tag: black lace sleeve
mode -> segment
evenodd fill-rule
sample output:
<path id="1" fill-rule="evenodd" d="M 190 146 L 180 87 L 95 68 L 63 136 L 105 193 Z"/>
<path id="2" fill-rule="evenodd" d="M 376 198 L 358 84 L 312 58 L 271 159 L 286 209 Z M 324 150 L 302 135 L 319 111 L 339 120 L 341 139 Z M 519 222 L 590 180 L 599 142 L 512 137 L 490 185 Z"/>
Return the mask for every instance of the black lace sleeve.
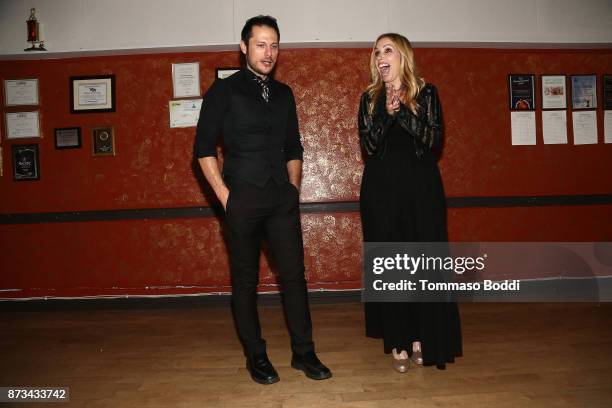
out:
<path id="1" fill-rule="evenodd" d="M 369 114 L 368 107 L 370 97 L 366 91 L 361 97 L 358 116 L 358 124 L 361 147 L 368 156 L 379 155 L 383 155 L 386 145 L 385 140 L 385 136 L 393 120 L 392 116 L 388 115 L 386 111 L 381 112 L 379 106 L 376 106 L 373 114 Z"/>
<path id="2" fill-rule="evenodd" d="M 423 98 L 421 104 L 425 121 L 424 131 L 421 140 L 423 144 L 431 149 L 439 149 L 442 145 L 444 129 L 441 105 L 436 88 L 432 85 L 428 85 L 422 90 Z"/>

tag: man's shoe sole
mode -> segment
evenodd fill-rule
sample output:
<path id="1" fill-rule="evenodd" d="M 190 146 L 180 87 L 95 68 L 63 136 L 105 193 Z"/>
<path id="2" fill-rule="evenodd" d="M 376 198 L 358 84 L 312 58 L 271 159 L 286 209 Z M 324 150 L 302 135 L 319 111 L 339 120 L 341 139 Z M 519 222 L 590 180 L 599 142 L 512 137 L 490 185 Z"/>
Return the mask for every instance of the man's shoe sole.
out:
<path id="1" fill-rule="evenodd" d="M 302 364 L 292 361 L 291 363 L 291 367 L 295 369 L 303 371 L 306 376 L 311 379 L 316 380 L 323 380 L 331 378 L 332 376 L 331 372 L 328 373 L 330 374 L 319 376 L 314 376 L 310 374 L 309 373 Z"/>

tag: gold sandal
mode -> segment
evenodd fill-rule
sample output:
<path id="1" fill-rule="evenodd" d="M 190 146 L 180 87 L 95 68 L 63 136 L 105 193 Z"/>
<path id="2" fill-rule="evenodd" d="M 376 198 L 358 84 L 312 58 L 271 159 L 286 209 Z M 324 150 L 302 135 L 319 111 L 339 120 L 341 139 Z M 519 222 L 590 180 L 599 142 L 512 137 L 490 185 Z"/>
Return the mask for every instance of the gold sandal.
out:
<path id="1" fill-rule="evenodd" d="M 395 348 L 392 353 L 392 366 L 394 370 L 400 373 L 404 373 L 407 372 L 410 364 L 410 360 L 407 355 L 407 352 L 405 358 L 402 357 L 402 353 L 397 354 L 395 350 Z M 396 358 L 396 356 L 398 357 L 400 358 Z"/>

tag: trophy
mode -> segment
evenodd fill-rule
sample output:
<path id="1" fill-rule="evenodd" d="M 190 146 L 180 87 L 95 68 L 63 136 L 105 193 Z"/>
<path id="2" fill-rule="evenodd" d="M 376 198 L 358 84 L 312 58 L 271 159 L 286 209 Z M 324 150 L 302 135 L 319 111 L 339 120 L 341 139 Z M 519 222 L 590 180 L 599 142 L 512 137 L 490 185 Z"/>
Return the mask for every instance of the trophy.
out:
<path id="1" fill-rule="evenodd" d="M 31 8 L 30 13 L 31 13 L 29 18 L 26 22 L 27 26 L 28 41 L 33 45 L 29 48 L 24 49 L 24 51 L 47 51 L 44 47 L 44 41 L 39 41 L 39 24 L 37 19 L 35 15 L 35 8 Z M 35 45 L 38 44 L 38 47 Z"/>

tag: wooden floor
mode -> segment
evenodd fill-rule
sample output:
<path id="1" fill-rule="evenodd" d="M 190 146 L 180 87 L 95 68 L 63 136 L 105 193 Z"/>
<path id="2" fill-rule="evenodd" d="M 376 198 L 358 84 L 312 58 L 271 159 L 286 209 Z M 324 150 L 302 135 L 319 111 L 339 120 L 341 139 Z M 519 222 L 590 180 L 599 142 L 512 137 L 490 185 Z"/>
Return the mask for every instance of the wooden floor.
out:
<path id="1" fill-rule="evenodd" d="M 393 407 L 612 407 L 612 304 L 461 304 L 465 355 L 442 372 L 433 367 L 412 368 L 404 375 L 391 370 L 390 357 L 383 354 L 381 342 L 363 337 L 362 305 L 358 303 L 311 304 L 318 355 L 333 370 L 333 378 L 326 381 L 311 381 L 290 367 L 289 341 L 280 307 L 276 304 L 260 306 L 260 315 L 270 357 L 282 377 L 278 384 L 263 386 L 255 383 L 249 378 L 234 330 L 229 309 L 224 306 L 194 306 L 184 307 L 0 312 L 0 386 L 69 386 L 72 402 L 48 406 L 94 407 Z M 20 407 L 45 405 L 20 403 L 12 405 Z"/>

